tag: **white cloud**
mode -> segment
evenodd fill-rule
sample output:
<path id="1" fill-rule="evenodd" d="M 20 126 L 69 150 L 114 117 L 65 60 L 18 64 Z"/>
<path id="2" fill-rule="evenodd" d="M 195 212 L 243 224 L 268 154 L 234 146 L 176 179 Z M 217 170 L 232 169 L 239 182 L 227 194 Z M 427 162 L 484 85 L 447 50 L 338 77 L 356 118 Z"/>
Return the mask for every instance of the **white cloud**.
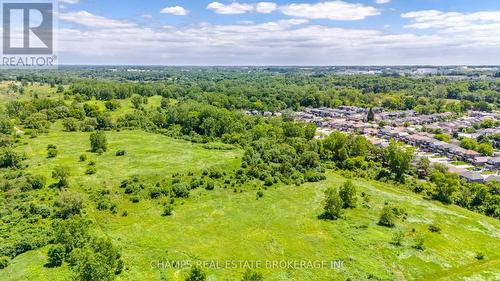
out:
<path id="1" fill-rule="evenodd" d="M 188 14 L 189 12 L 188 10 L 180 6 L 175 6 L 171 7 L 168 7 L 164 8 L 159 12 L 165 14 L 170 14 L 178 16 L 184 16 Z"/>
<path id="2" fill-rule="evenodd" d="M 493 41 L 497 42 L 500 41 L 498 30 L 500 30 L 500 10 L 496 11 L 482 11 L 470 13 L 445 12 L 434 10 L 425 10 L 423 11 L 416 11 L 402 14 L 401 17 L 411 19 L 412 22 L 404 27 L 409 29 L 426 30 L 433 30 L 437 34 L 443 34 L 443 36 L 452 36 L 455 38 L 475 38 L 480 43 L 488 44 Z"/>
<path id="3" fill-rule="evenodd" d="M 59 0 L 59 3 L 74 4 L 76 4 L 80 1 L 78 0 Z"/>
<path id="4" fill-rule="evenodd" d="M 280 9 L 283 14 L 296 17 L 300 17 L 312 19 L 348 20 L 361 20 L 370 16 L 380 15 L 382 13 L 377 9 L 370 6 L 366 6 L 362 4 L 353 4 L 341 1 L 326 1 L 313 4 L 308 4 L 304 3 L 298 4 L 294 3 L 289 5 L 281 6 Z"/>
<path id="5" fill-rule="evenodd" d="M 235 2 L 226 5 L 219 2 L 211 2 L 207 7 L 207 9 L 209 9 L 219 14 L 243 14 L 248 12 L 252 12 L 254 10 L 254 6 L 248 4 Z"/>
<path id="6" fill-rule="evenodd" d="M 378 4 L 386 4 L 391 2 L 393 0 L 376 0 L 375 2 Z"/>
<path id="7" fill-rule="evenodd" d="M 314 24 L 303 18 L 260 23 L 244 22 L 237 24 L 214 24 L 204 23 L 181 27 L 171 26 L 155 29 L 115 20 L 80 12 L 75 15 L 64 14 L 67 18 L 71 16 L 72 21 L 87 27 L 109 27 L 110 22 L 114 28 L 65 28 L 60 30 L 59 58 L 63 64 L 130 64 L 233 65 L 237 64 L 256 65 L 307 65 L 362 64 L 500 64 L 500 37 L 492 32 L 498 30 L 495 14 L 483 13 L 465 17 L 479 22 L 471 27 L 464 25 L 443 28 L 435 32 L 431 30 L 425 35 L 420 35 L 409 32 L 392 33 L 387 29 L 367 29 L 343 28 Z M 415 17 L 443 18 L 442 13 L 413 13 L 405 16 L 415 21 Z"/>
<path id="8" fill-rule="evenodd" d="M 258 13 L 267 14 L 274 12 L 276 9 L 277 11 L 278 6 L 276 3 L 272 2 L 260 2 L 258 3 L 257 3 L 255 8 Z"/>
<path id="9" fill-rule="evenodd" d="M 88 27 L 99 28 L 125 28 L 134 27 L 137 25 L 129 21 L 123 20 L 119 20 L 111 19 L 104 17 L 92 14 L 86 11 L 81 11 L 77 12 L 59 13 L 59 19 L 63 21 L 80 25 Z"/>

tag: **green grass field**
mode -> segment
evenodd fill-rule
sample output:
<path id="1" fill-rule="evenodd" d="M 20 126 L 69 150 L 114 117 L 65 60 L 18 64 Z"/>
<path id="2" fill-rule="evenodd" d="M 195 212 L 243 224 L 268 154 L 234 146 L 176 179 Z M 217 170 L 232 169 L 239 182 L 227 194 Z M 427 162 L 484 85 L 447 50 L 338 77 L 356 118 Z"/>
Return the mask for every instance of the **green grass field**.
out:
<path id="1" fill-rule="evenodd" d="M 126 268 L 117 280 L 183 280 L 189 269 L 160 269 L 151 267 L 155 261 L 174 260 L 217 261 L 223 266 L 225 261 L 238 260 L 262 261 L 262 267 L 256 271 L 262 272 L 266 280 L 413 280 L 500 280 L 500 257 L 496 250 L 500 244 L 500 221 L 456 207 L 424 200 L 419 196 L 392 186 L 370 181 L 354 180 L 360 195 L 363 191 L 369 199 L 363 207 L 361 197 L 357 209 L 347 210 L 343 219 L 331 222 L 317 219 L 322 207 L 323 191 L 329 186 L 340 186 L 347 179 L 330 171 L 326 181 L 295 186 L 276 186 L 264 191 L 264 196 L 257 201 L 255 187 L 249 185 L 241 192 L 220 188 L 210 191 L 199 189 L 193 191 L 190 198 L 177 202 L 173 216 L 162 218 L 160 201 L 148 200 L 133 204 L 118 188 L 120 181 L 135 174 L 155 181 L 178 172 L 199 172 L 207 168 L 236 169 L 240 164 L 242 151 L 237 149 L 228 151 L 207 150 L 201 145 L 137 131 L 107 132 L 109 149 L 101 156 L 87 152 L 89 148 L 89 133 L 65 133 L 53 130 L 49 135 L 31 139 L 23 137 L 23 144 L 17 149 L 29 155 L 27 172 L 45 175 L 49 180 L 52 169 L 59 164 L 71 167 L 70 189 L 85 193 L 103 185 L 114 191 L 113 197 L 118 204 L 119 214 L 98 211 L 87 199 L 87 214 L 94 222 L 95 230 L 111 238 L 122 250 Z M 0 271 L 0 280 L 66 280 L 70 275 L 68 267 L 53 269 L 45 268 L 47 247 L 23 254 L 14 259 L 9 267 Z M 344 261 L 343 268 L 294 269 L 278 268 L 266 268 L 265 261 L 328 261 L 339 260 Z M 386 202 L 405 209 L 408 214 L 406 221 L 398 221 L 396 227 L 391 229 L 376 225 L 380 212 Z M 245 268 L 217 268 L 205 268 L 211 280 L 240 280 Z M 97 161 L 97 174 L 89 176 L 84 174 L 86 162 L 79 162 L 80 154 L 88 154 L 88 159 Z M 55 159 L 47 159 L 46 146 L 56 144 L 60 153 Z M 398 231 L 404 232 L 403 246 L 389 244 Z M 424 239 L 425 250 L 419 251 L 412 247 L 419 236 Z M 428 228 L 432 223 L 442 228 L 440 233 L 429 232 Z M 121 149 L 128 151 L 125 157 L 116 157 L 115 152 Z M 478 253 L 484 254 L 484 260 L 475 259 Z M 126 218 L 120 215 L 123 210 L 129 212 Z"/>

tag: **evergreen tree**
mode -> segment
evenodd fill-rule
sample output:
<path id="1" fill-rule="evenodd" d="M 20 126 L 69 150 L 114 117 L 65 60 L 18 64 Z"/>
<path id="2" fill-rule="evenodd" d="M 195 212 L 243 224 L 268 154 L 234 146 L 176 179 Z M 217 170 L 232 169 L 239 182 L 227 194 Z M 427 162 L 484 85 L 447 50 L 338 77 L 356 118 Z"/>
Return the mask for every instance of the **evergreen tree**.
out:
<path id="1" fill-rule="evenodd" d="M 370 108 L 368 113 L 367 116 L 367 121 L 369 122 L 373 122 L 375 118 L 374 113 L 372 108 Z"/>

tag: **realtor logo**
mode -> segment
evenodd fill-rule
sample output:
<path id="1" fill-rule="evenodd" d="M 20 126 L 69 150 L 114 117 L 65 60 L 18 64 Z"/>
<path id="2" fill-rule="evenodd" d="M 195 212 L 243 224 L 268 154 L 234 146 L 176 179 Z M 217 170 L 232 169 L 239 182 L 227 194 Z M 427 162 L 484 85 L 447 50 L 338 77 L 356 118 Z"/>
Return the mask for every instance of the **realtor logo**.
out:
<path id="1" fill-rule="evenodd" d="M 42 68 L 53 67 L 56 59 L 54 52 L 54 8 L 58 5 L 50 0 L 40 1 L 36 0 L 26 1 L 20 1 L 13 0 L 2 3 L 2 22 L 3 35 L 2 62 L 2 67 L 11 68 Z"/>

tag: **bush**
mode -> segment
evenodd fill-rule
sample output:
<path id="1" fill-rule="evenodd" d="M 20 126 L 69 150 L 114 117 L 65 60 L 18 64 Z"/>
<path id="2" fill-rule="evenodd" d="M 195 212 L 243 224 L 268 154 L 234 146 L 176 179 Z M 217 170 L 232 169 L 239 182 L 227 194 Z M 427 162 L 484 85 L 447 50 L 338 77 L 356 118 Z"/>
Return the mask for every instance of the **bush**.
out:
<path id="1" fill-rule="evenodd" d="M 215 188 L 215 183 L 212 181 L 208 181 L 206 184 L 205 189 L 208 190 L 214 190 Z"/>
<path id="2" fill-rule="evenodd" d="M 424 242 L 424 238 L 422 237 L 417 237 L 415 240 L 415 242 L 413 246 L 412 246 L 413 248 L 421 251 L 425 250 Z"/>
<path id="3" fill-rule="evenodd" d="M 167 203 L 164 207 L 163 211 L 162 216 L 171 216 L 173 212 L 174 208 L 172 204 Z"/>
<path id="4" fill-rule="evenodd" d="M 110 110 L 108 111 L 113 111 L 119 108 L 120 107 L 120 103 L 116 100 L 109 100 L 111 101 L 106 101 L 105 104 L 106 109 Z"/>
<path id="5" fill-rule="evenodd" d="M 80 126 L 78 120 L 74 118 L 65 118 L 62 123 L 65 132 L 76 132 Z"/>
<path id="6" fill-rule="evenodd" d="M 247 269 L 243 276 L 242 281 L 260 281 L 264 280 L 263 275 L 260 273 L 255 272 L 249 269 Z"/>
<path id="7" fill-rule="evenodd" d="M 193 267 L 190 272 L 189 276 L 184 280 L 189 281 L 202 281 L 206 280 L 206 275 L 202 270 L 201 268 L 197 267 Z"/>
<path id="8" fill-rule="evenodd" d="M 395 221 L 395 216 L 393 211 L 390 207 L 386 206 L 382 209 L 382 210 L 380 218 L 378 224 L 382 226 L 390 227 L 394 227 L 395 226 L 394 219 Z"/>
<path id="9" fill-rule="evenodd" d="M 395 246 L 402 246 L 402 244 L 404 237 L 404 233 L 401 231 L 399 231 L 394 234 L 390 243 Z"/>
<path id="10" fill-rule="evenodd" d="M 0 259 L 0 270 L 5 268 L 9 265 L 10 261 L 10 258 L 6 256 L 1 256 Z"/>
<path id="11" fill-rule="evenodd" d="M 188 198 L 189 196 L 189 187 L 187 184 L 181 183 L 176 183 L 175 185 L 174 183 L 172 190 L 175 196 L 179 198 Z"/>
<path id="12" fill-rule="evenodd" d="M 482 252 L 478 252 L 475 257 L 477 260 L 482 260 L 486 257 L 485 256 Z"/>
<path id="13" fill-rule="evenodd" d="M 125 156 L 126 155 L 126 151 L 124 150 L 119 150 L 114 154 L 117 156 Z"/>
<path id="14" fill-rule="evenodd" d="M 87 159 L 87 155 L 83 154 L 81 154 L 79 158 L 80 162 L 85 162 Z"/>
<path id="15" fill-rule="evenodd" d="M 68 183 L 67 179 L 69 176 L 70 175 L 69 168 L 68 168 L 64 166 L 56 166 L 52 172 L 52 178 L 60 181 L 56 184 L 58 188 L 63 188 L 68 186 Z"/>
<path id="16" fill-rule="evenodd" d="M 260 198 L 262 198 L 264 195 L 263 191 L 259 190 L 256 194 L 257 195 L 257 199 Z"/>
<path id="17" fill-rule="evenodd" d="M 264 181 L 264 185 L 269 187 L 273 185 L 274 183 L 274 178 L 270 176 L 269 176 L 267 177 L 266 177 Z"/>
<path id="18" fill-rule="evenodd" d="M 429 231 L 433 232 L 438 233 L 442 230 L 441 229 L 439 226 L 433 225 L 431 225 L 428 227 Z"/>
<path id="19" fill-rule="evenodd" d="M 66 254 L 64 246 L 63 246 L 59 244 L 58 245 L 54 245 L 49 249 L 48 254 L 48 265 L 51 267 L 58 267 L 62 265 L 64 259 Z"/>
<path id="20" fill-rule="evenodd" d="M 51 148 L 47 150 L 47 158 L 53 158 L 57 157 L 58 153 L 58 150 L 53 148 Z"/>
<path id="21" fill-rule="evenodd" d="M 80 193 L 65 192 L 60 194 L 57 200 L 56 204 L 60 209 L 58 213 L 58 216 L 64 219 L 68 218 L 73 215 L 79 215 L 83 207 L 83 197 Z"/>
<path id="22" fill-rule="evenodd" d="M 85 174 L 90 175 L 92 175 L 96 173 L 97 171 L 96 163 L 94 161 L 90 161 L 87 166 L 87 168 Z"/>
<path id="23" fill-rule="evenodd" d="M 32 189 L 41 189 L 45 186 L 46 182 L 46 178 L 40 175 L 31 175 L 27 177 L 27 180 L 30 185 L 31 185 Z"/>
<path id="24" fill-rule="evenodd" d="M 107 140 L 106 135 L 101 131 L 97 131 L 99 132 L 95 132 L 90 135 L 91 151 L 93 152 L 97 152 L 102 151 L 101 153 L 106 151 L 107 149 Z"/>
<path id="25" fill-rule="evenodd" d="M 16 152 L 11 148 L 3 148 L 0 152 L 0 168 L 18 168 L 21 166 L 21 162 L 24 158 L 20 154 Z"/>

